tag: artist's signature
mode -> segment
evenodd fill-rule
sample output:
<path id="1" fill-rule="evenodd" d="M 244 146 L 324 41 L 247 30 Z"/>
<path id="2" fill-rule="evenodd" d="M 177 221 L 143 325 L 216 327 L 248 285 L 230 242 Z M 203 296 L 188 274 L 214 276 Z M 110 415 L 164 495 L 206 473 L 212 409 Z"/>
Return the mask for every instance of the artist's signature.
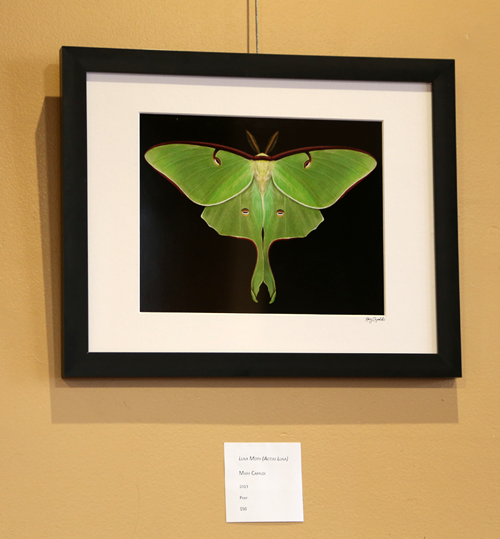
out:
<path id="1" fill-rule="evenodd" d="M 385 317 L 383 316 L 374 316 L 370 317 L 366 317 L 365 319 L 365 322 L 372 323 L 385 322 Z"/>

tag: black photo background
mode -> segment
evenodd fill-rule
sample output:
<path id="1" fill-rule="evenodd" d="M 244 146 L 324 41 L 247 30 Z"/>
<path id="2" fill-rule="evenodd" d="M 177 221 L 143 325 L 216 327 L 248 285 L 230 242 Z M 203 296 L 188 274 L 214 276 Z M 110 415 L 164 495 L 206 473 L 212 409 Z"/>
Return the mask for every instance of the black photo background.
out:
<path id="1" fill-rule="evenodd" d="M 141 114 L 140 119 L 140 309 L 144 312 L 270 313 L 306 314 L 383 315 L 384 309 L 382 159 L 382 122 L 374 122 Z M 279 138 L 272 155 L 304 147 L 319 146 L 336 146 L 360 149 L 373 155 L 378 163 L 376 169 L 335 204 L 322 212 L 325 221 L 305 238 L 275 242 L 271 247 L 270 260 L 276 283 L 276 301 L 270 306 L 266 285 L 262 285 L 256 304 L 251 298 L 250 283 L 256 259 L 255 247 L 252 241 L 221 236 L 200 218 L 203 207 L 193 203 L 145 161 L 144 154 L 154 145 L 174 141 L 187 141 L 211 143 L 232 147 L 253 155 L 244 130 L 252 132 L 263 152 L 272 134 L 279 130 Z"/>

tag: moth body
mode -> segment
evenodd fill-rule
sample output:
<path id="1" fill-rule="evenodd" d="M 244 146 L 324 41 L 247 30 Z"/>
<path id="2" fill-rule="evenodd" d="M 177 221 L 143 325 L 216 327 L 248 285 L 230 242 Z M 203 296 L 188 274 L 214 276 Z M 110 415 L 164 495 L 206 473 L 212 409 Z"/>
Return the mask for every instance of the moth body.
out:
<path id="1" fill-rule="evenodd" d="M 272 175 L 272 171 L 274 167 L 274 162 L 269 160 L 261 159 L 257 159 L 254 161 L 252 161 L 253 170 L 254 174 L 254 178 L 259 188 L 262 198 L 266 192 L 268 185 Z M 263 156 L 264 157 L 269 157 L 265 154 L 262 153 L 257 155 L 257 157 Z"/>

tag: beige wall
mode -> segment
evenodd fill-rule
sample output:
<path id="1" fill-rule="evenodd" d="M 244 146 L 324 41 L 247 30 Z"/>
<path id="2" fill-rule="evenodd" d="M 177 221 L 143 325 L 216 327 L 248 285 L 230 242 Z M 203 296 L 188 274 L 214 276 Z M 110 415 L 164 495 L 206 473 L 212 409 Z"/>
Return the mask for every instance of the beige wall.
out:
<path id="1" fill-rule="evenodd" d="M 456 58 L 457 71 L 458 179 L 464 378 L 459 380 L 229 380 L 63 381 L 60 377 L 60 287 L 59 51 L 60 45 L 244 52 L 255 43 L 248 29 L 246 0 L 99 0 L 0 0 L 0 70 L 0 272 L 0 537 L 8 539 L 173 538 L 412 538 L 500 538 L 500 354 L 499 350 L 500 204 L 500 36 L 500 4 L 495 0 L 259 0 L 260 51 L 264 53 Z M 302 443 L 305 522 L 301 524 L 225 524 L 223 450 L 224 441 L 297 441 Z"/>

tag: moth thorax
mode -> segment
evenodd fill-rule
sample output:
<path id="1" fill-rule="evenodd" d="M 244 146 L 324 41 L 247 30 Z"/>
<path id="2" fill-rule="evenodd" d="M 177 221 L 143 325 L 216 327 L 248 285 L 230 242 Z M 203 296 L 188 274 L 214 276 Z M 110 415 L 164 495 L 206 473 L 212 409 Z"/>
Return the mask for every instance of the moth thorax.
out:
<path id="1" fill-rule="evenodd" d="M 267 186 L 271 178 L 272 170 L 275 164 L 271 161 L 258 159 L 254 161 L 253 160 L 254 176 L 262 196 L 266 193 Z M 256 157 L 258 157 L 266 154 L 260 154 Z"/>

